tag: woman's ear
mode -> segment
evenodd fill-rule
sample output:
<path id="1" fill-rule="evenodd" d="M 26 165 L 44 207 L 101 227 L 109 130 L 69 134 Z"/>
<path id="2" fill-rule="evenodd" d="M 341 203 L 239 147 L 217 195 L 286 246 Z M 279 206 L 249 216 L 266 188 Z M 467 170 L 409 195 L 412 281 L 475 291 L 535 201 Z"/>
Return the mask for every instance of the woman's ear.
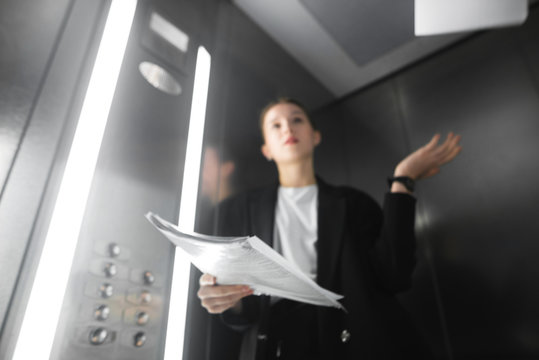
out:
<path id="1" fill-rule="evenodd" d="M 269 161 L 273 160 L 272 159 L 271 154 L 269 150 L 269 149 L 266 144 L 263 144 L 261 147 L 261 151 L 264 156 Z"/>
<path id="2" fill-rule="evenodd" d="M 321 137 L 321 132 L 317 130 L 315 130 L 314 133 L 314 143 L 316 147 L 319 143 L 320 144 L 322 136 Z"/>

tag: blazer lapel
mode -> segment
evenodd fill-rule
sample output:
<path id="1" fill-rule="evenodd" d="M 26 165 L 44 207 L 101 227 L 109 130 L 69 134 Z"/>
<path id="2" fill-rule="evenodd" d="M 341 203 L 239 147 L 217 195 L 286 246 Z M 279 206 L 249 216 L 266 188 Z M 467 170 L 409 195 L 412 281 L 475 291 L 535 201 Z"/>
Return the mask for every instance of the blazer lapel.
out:
<path id="1" fill-rule="evenodd" d="M 340 196 L 328 185 L 320 179 L 318 179 L 319 193 L 318 218 L 318 239 L 317 243 L 318 257 L 317 264 L 318 268 L 317 273 L 317 280 L 318 284 L 325 288 L 330 288 L 333 283 L 336 273 L 338 257 L 342 247 L 343 233 L 345 227 L 346 205 L 344 197 Z"/>
<path id="2" fill-rule="evenodd" d="M 275 213 L 275 209 L 277 197 L 277 192 L 278 184 L 274 184 L 274 185 L 263 190 L 250 199 L 249 204 L 249 214 L 251 221 L 251 229 L 253 233 L 270 246 L 273 247 L 273 233 Z"/>

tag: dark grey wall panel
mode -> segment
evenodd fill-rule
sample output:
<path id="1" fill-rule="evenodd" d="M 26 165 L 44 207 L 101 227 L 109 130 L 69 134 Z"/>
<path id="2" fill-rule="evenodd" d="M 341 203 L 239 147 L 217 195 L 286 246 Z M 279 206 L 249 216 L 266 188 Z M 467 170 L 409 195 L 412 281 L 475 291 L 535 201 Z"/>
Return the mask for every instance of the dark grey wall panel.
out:
<path id="1" fill-rule="evenodd" d="M 539 318 L 532 305 L 538 302 L 538 292 L 533 290 L 534 276 L 539 270 L 532 258 L 539 255 L 539 247 L 535 240 L 539 235 L 534 219 L 539 215 L 538 194 L 534 187 L 539 179 L 539 166 L 535 160 L 539 155 L 537 140 L 539 136 L 539 104 L 532 77 L 514 45 L 515 30 L 505 30 L 485 34 L 469 41 L 450 52 L 408 72 L 398 78 L 399 88 L 404 100 L 406 118 L 413 146 L 420 146 L 433 132 L 454 130 L 464 136 L 464 149 L 460 159 L 443 169 L 442 175 L 421 185 L 420 193 L 423 198 L 427 221 L 425 236 L 433 241 L 435 261 L 440 277 L 441 294 L 448 319 L 448 329 L 456 358 L 471 358 L 479 356 L 536 357 L 538 349 L 532 344 L 537 341 L 536 325 Z"/>
<path id="2" fill-rule="evenodd" d="M 326 108 L 318 114 L 325 123 L 325 148 L 345 159 L 343 166 L 328 162 L 330 157 L 317 155 L 318 168 L 355 186 L 376 192 L 383 186 L 378 177 L 385 176 L 404 151 L 422 146 L 434 133 L 454 131 L 463 135 L 463 152 L 454 162 L 444 167 L 438 176 L 418 183 L 418 210 L 417 223 L 419 266 L 416 271 L 413 291 L 400 298 L 429 338 L 439 359 L 469 359 L 488 358 L 511 359 L 535 358 L 539 355 L 537 326 L 539 315 L 536 306 L 539 294 L 535 285 L 539 269 L 535 260 L 539 255 L 539 231 L 534 221 L 539 215 L 539 193 L 536 189 L 539 173 L 537 140 L 539 136 L 538 55 L 537 39 L 539 17 L 536 9 L 523 27 L 485 32 L 371 87 Z M 344 146 L 339 140 L 346 139 Z"/>
<path id="3" fill-rule="evenodd" d="M 347 177 L 336 182 L 352 184 L 363 189 L 368 192 L 381 203 L 383 195 L 387 190 L 386 178 L 392 174 L 396 165 L 408 151 L 406 143 L 406 137 L 402 130 L 402 126 L 397 99 L 392 88 L 392 83 L 387 82 L 362 92 L 360 96 L 355 97 L 335 107 L 336 113 L 326 111 L 321 115 L 326 118 L 320 119 L 318 113 L 316 117 L 321 126 L 327 129 L 322 132 L 325 140 L 320 146 L 319 160 L 323 160 L 317 166 L 320 172 L 328 175 L 336 171 L 339 167 L 332 166 L 336 159 L 342 158 L 338 154 L 322 155 L 323 152 L 327 154 L 333 151 L 334 147 L 345 146 L 343 164 L 347 171 Z M 334 134 L 340 134 L 332 138 L 328 138 Z M 320 158 L 326 156 L 325 160 Z"/>
<path id="4" fill-rule="evenodd" d="M 538 96 L 539 96 L 539 48 L 537 45 L 537 41 L 539 34 L 539 8 L 535 5 L 535 10 L 530 13 L 528 19 L 519 31 L 514 31 L 512 35 L 514 36 L 518 47 L 522 54 L 526 65 L 532 74 Z"/>

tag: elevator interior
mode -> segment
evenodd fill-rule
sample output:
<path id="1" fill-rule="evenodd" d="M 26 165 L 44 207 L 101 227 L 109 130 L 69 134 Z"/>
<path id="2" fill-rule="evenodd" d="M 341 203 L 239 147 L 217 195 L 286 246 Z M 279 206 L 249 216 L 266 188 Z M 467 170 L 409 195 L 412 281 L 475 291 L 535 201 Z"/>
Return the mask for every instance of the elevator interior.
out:
<path id="1" fill-rule="evenodd" d="M 418 185 L 417 231 L 419 251 L 413 289 L 399 298 L 430 342 L 438 359 L 525 359 L 539 356 L 539 291 L 536 284 L 539 230 L 534 221 L 539 215 L 538 166 L 539 108 L 539 12 L 531 1 L 528 18 L 522 26 L 418 39 L 402 29 L 391 48 L 370 48 L 372 57 L 361 64 L 357 53 L 359 82 L 350 87 L 334 88 L 306 67 L 245 8 L 247 1 L 192 0 L 139 0 L 87 203 L 50 359 L 121 359 L 162 359 L 164 352 L 168 310 L 174 253 L 172 247 L 152 229 L 142 215 L 151 210 L 172 221 L 178 218 L 198 45 L 207 48 L 212 57 L 196 230 L 212 232 L 211 206 L 225 197 L 275 180 L 276 170 L 260 156 L 257 114 L 267 101 L 284 94 L 304 101 L 324 136 L 315 158 L 317 173 L 328 182 L 361 188 L 380 201 L 386 189 L 385 179 L 399 159 L 428 140 L 433 133 L 454 131 L 463 135 L 463 154 L 437 177 Z M 13 353 L 43 243 L 103 29 L 111 1 L 55 0 L 6 0 L 0 6 L 0 265 L 4 276 L 0 284 L 0 358 L 9 359 Z M 213 349 L 222 328 L 203 312 L 196 300 L 196 272 L 192 273 L 184 353 L 184 359 L 220 359 Z M 295 1 L 335 38 L 340 37 L 335 22 L 351 3 L 327 9 L 321 1 Z M 174 78 L 171 93 L 160 92 L 142 76 L 143 63 L 157 64 Z M 151 28 L 156 15 L 189 36 L 189 45 L 182 51 Z M 409 22 L 411 1 L 401 2 L 399 12 Z M 345 44 L 348 39 L 340 38 L 343 51 L 354 51 Z"/>

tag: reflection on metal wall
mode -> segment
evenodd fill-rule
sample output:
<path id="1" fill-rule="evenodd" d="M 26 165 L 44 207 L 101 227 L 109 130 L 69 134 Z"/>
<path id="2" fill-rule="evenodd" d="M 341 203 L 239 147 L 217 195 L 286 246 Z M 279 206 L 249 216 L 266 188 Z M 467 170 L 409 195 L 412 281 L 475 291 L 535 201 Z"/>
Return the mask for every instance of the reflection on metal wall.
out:
<path id="1" fill-rule="evenodd" d="M 63 154 L 57 149 L 64 132 L 69 133 L 72 129 L 69 115 L 73 103 L 77 102 L 78 81 L 85 78 L 84 64 L 85 56 L 96 55 L 89 47 L 96 27 L 96 21 L 102 9 L 103 2 L 80 2 L 76 4 L 63 2 L 46 3 L 18 2 L 8 1 L 1 4 L 3 35 L 11 34 L 2 38 L 1 94 L 2 134 L 11 134 L 14 138 L 2 143 L 2 154 L 12 156 L 3 190 L 0 205 L 0 237 L 5 240 L 0 242 L 0 259 L 4 276 L 0 289 L 0 313 L 2 324 L 0 343 L 0 357 L 5 358 L 13 349 L 13 339 L 18 331 L 25 305 L 26 288 L 35 268 L 34 260 L 41 247 L 40 241 L 29 241 L 40 233 L 42 224 L 36 217 L 40 211 L 43 219 L 49 215 L 47 205 L 48 197 L 44 194 L 49 182 L 52 193 L 56 182 L 54 166 L 62 162 Z M 7 148 L 16 143 L 16 153 Z"/>
<path id="2" fill-rule="evenodd" d="M 51 359 L 159 359 L 163 357 L 164 336 L 172 267 L 172 246 L 148 224 L 143 214 L 151 210 L 171 220 L 177 220 L 196 52 L 201 41 L 208 43 L 212 33 L 212 3 L 180 4 L 169 1 L 140 1 L 104 137 L 57 331 Z M 43 55 L 34 59 L 24 57 L 24 61 L 34 60 L 36 83 L 44 75 L 40 94 L 30 93 L 28 99 L 18 96 L 16 100 L 24 103 L 23 113 L 9 118 L 29 121 L 27 133 L 14 164 L 11 178 L 19 179 L 19 188 L 31 181 L 25 193 L 6 191 L 1 203 L 3 230 L 18 228 L 3 238 L 22 238 L 20 242 L 1 244 L 0 255 L 11 256 L 14 267 L 7 273 L 10 284 L 2 282 L 2 312 L 10 299 L 9 315 L 2 329 L 0 341 L 0 357 L 8 359 L 13 350 L 38 256 L 71 138 L 91 69 L 109 1 L 91 2 L 74 0 L 70 7 L 55 3 L 49 23 L 41 24 L 48 37 L 40 38 Z M 21 18 L 30 14 L 30 9 L 3 3 L 1 13 L 9 15 L 12 8 L 20 12 Z M 18 142 L 24 123 L 17 127 L 4 122 L 2 130 L 19 132 L 12 140 Z M 182 47 L 175 41 L 182 32 L 171 33 L 171 25 L 183 31 Z M 20 41 L 28 46 L 30 39 L 38 38 L 35 33 Z M 31 117 L 25 118 L 31 105 L 36 104 Z M 11 214 L 17 214 L 26 211 L 15 223 Z M 14 285 L 18 277 L 17 292 L 3 285 Z M 169 21 L 166 33 L 161 32 L 164 20 Z M 153 15 L 162 14 L 157 26 Z M 43 75 L 43 67 L 48 60 L 49 66 Z M 17 101 L 10 101 L 9 106 L 17 106 Z M 30 204 L 28 194 L 35 195 Z M 56 48 L 53 41 L 56 36 L 58 41 Z M 25 253 L 27 241 L 30 249 Z"/>
<path id="3" fill-rule="evenodd" d="M 440 359 L 499 358 L 536 358 L 539 354 L 537 325 L 539 314 L 535 305 L 539 299 L 535 284 L 539 268 L 535 259 L 539 254 L 536 240 L 539 236 L 535 220 L 539 212 L 539 195 L 535 185 L 539 179 L 537 139 L 539 135 L 538 51 L 536 40 L 539 33 L 539 13 L 535 10 L 524 27 L 510 30 L 497 30 L 476 36 L 445 52 L 322 111 L 317 114 L 325 137 L 317 158 L 319 170 L 327 177 L 365 189 L 379 197 L 385 189 L 384 180 L 398 160 L 410 150 L 421 146 L 436 132 L 455 131 L 463 135 L 463 153 L 436 177 L 419 183 L 417 194 L 419 198 L 417 224 L 419 247 L 419 266 L 415 273 L 414 286 L 402 299 L 430 341 Z M 345 165 L 340 167 L 329 158 L 342 157 Z M 336 127 L 335 117 L 341 119 Z"/>

